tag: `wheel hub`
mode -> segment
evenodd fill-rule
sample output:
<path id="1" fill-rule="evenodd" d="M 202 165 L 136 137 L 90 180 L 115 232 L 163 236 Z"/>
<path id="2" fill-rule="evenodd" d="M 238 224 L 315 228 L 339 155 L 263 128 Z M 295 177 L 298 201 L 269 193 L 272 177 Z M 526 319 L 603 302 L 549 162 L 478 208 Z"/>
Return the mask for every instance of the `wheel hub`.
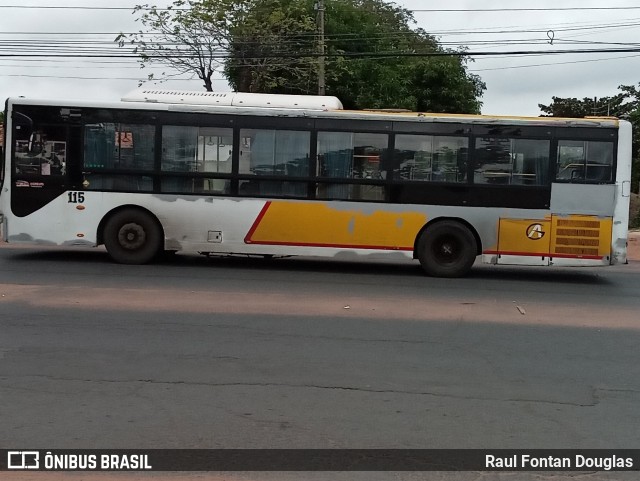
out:
<path id="1" fill-rule="evenodd" d="M 436 245 L 437 247 L 434 253 L 439 262 L 448 263 L 455 262 L 459 256 L 459 249 L 458 245 L 454 239 L 448 238 L 444 238 L 439 241 Z"/>
<path id="2" fill-rule="evenodd" d="M 453 253 L 453 248 L 450 243 L 449 245 L 448 243 L 442 245 L 442 253 L 446 255 L 452 255 Z"/>
<path id="3" fill-rule="evenodd" d="M 146 240 L 146 234 L 143 227 L 138 224 L 132 223 L 128 223 L 121 227 L 118 234 L 118 239 L 121 246 L 125 249 L 130 250 L 134 250 L 138 249 L 144 245 Z"/>

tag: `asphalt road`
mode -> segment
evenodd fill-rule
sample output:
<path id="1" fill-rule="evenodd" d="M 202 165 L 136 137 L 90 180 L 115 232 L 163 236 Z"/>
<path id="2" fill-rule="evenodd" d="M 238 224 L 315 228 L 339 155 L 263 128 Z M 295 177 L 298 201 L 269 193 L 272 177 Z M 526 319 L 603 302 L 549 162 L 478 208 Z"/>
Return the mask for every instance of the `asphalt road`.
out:
<path id="1" fill-rule="evenodd" d="M 102 250 L 27 249 L 2 245 L 0 251 L 0 446 L 48 449 L 83 448 L 637 448 L 640 444 L 640 263 L 597 269 L 563 269 L 476 267 L 468 278 L 449 280 L 423 277 L 416 263 L 317 261 L 305 259 L 226 259 L 179 256 L 151 266 L 113 265 Z"/>

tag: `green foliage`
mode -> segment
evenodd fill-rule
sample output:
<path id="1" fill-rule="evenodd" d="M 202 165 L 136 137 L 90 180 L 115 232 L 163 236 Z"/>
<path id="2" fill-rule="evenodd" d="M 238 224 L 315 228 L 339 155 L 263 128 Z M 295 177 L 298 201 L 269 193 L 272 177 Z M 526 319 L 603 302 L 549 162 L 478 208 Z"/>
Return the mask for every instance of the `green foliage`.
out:
<path id="1" fill-rule="evenodd" d="M 624 92 L 612 97 L 592 98 L 585 98 L 581 100 L 574 98 L 566 98 L 552 97 L 553 103 L 547 106 L 542 104 L 537 105 L 546 116 L 561 117 L 580 118 L 590 116 L 614 116 L 621 117 L 629 115 L 636 107 L 630 100 L 632 94 L 629 92 Z M 621 86 L 620 89 L 631 87 Z"/>
<path id="2" fill-rule="evenodd" d="M 398 108 L 426 111 L 479 113 L 481 105 L 480 98 L 485 87 L 478 77 L 467 73 L 465 55 L 447 55 L 434 38 L 422 30 L 410 28 L 414 18 L 410 11 L 381 0 L 325 0 L 326 94 L 339 97 L 346 108 Z M 256 0 L 247 13 L 244 24 L 231 29 L 230 47 L 232 54 L 226 61 L 225 72 L 232 87 L 240 91 L 276 93 L 312 94 L 317 92 L 318 74 L 318 40 L 315 23 L 314 0 Z M 426 57 L 419 54 L 435 54 L 443 56 Z"/>
<path id="3" fill-rule="evenodd" d="M 138 5 L 134 10 L 145 29 L 135 34 L 121 34 L 115 39 L 122 48 L 131 48 L 139 54 L 142 67 L 155 63 L 168 66 L 177 74 L 190 74 L 202 79 L 207 90 L 211 90 L 213 73 L 221 68 L 234 90 L 247 92 L 312 94 L 318 92 L 319 40 L 316 23 L 316 0 L 175 0 L 166 10 L 148 4 Z M 480 98 L 486 87 L 480 78 L 465 71 L 468 58 L 461 52 L 446 51 L 440 47 L 436 39 L 420 29 L 412 29 L 414 20 L 411 12 L 384 0 L 325 0 L 325 77 L 326 93 L 340 98 L 346 108 L 400 108 L 424 111 L 480 113 Z"/>
<path id="4" fill-rule="evenodd" d="M 279 0 L 261 0 L 252 2 L 241 22 L 236 23 L 230 27 L 229 55 L 226 61 L 224 72 L 234 91 L 272 93 L 299 93 L 299 85 L 306 86 L 312 81 L 309 66 L 315 64 L 312 56 L 315 52 L 314 38 L 315 32 L 315 20 L 304 5 L 294 2 L 283 2 Z"/>
<path id="5" fill-rule="evenodd" d="M 457 57 L 435 57 L 425 58 L 416 65 L 413 73 L 412 84 L 417 101 L 416 110 L 449 113 L 480 113 L 482 104 L 480 98 L 486 87 L 479 77 L 466 72 L 464 63 Z"/>
<path id="6" fill-rule="evenodd" d="M 549 105 L 538 104 L 544 116 L 579 118 L 589 116 L 615 116 L 631 121 L 633 131 L 632 154 L 632 191 L 637 193 L 640 188 L 640 91 L 634 86 L 619 85 L 620 93 L 612 97 L 592 98 L 585 98 L 581 100 L 574 98 L 566 98 L 552 97 L 553 102 Z"/>
<path id="7" fill-rule="evenodd" d="M 416 48 L 426 47 L 433 52 L 436 43 L 429 38 L 421 38 L 410 29 L 409 25 L 413 20 L 411 12 L 380 0 L 356 0 L 336 1 L 326 0 L 325 30 L 327 49 L 327 93 L 339 97 L 346 108 L 396 108 L 415 109 L 416 98 L 412 94 L 407 76 L 410 72 L 408 64 L 412 59 L 398 57 L 372 56 L 370 54 L 392 52 L 412 52 Z"/>

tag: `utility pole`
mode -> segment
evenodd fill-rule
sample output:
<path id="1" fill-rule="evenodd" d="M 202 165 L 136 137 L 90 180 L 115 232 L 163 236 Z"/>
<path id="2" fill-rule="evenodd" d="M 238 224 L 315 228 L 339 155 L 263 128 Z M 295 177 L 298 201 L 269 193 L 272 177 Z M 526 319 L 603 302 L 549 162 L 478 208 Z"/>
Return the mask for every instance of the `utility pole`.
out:
<path id="1" fill-rule="evenodd" d="M 324 0 L 317 0 L 315 7 L 317 11 L 318 42 L 318 95 L 325 95 L 325 58 L 324 15 L 325 10 L 324 5 Z"/>

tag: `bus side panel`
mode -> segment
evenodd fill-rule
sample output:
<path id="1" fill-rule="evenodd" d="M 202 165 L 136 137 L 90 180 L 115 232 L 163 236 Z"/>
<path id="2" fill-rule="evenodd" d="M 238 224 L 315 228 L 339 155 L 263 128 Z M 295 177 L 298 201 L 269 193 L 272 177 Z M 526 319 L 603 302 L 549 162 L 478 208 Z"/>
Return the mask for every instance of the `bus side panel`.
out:
<path id="1" fill-rule="evenodd" d="M 552 265 L 589 265 L 614 264 L 618 262 L 613 254 L 615 242 L 612 232 L 612 219 L 614 215 L 616 204 L 617 186 L 613 184 L 594 185 L 590 184 L 554 183 L 552 187 L 550 208 L 554 219 L 552 228 L 553 232 L 552 247 Z M 559 239 L 567 245 L 561 245 L 555 242 Z"/>
<path id="2" fill-rule="evenodd" d="M 151 206 L 143 201 L 139 204 L 153 212 L 162 212 L 158 215 L 165 232 L 165 245 L 167 249 L 204 252 L 283 255 L 309 255 L 334 256 L 345 252 L 404 251 L 403 257 L 411 257 L 416 236 L 427 222 L 426 206 L 402 206 L 334 201 L 330 202 L 295 200 L 243 199 L 218 198 L 206 199 L 183 196 L 154 195 Z"/>
<path id="3" fill-rule="evenodd" d="M 500 216 L 517 219 L 548 218 L 548 210 L 536 210 L 442 206 L 400 205 L 377 203 L 264 199 L 203 198 L 170 195 L 135 195 L 137 204 L 157 215 L 164 228 L 166 249 L 218 253 L 321 256 L 330 257 L 347 253 L 358 255 L 369 255 L 373 253 L 412 258 L 414 244 L 423 227 L 430 221 L 436 221 L 441 218 L 460 219 L 469 224 L 478 234 L 483 247 L 492 246 L 495 251 L 498 241 L 498 225 Z M 108 194 L 109 199 L 118 194 Z"/>
<path id="4" fill-rule="evenodd" d="M 496 264 L 526 265 L 549 265 L 550 227 L 551 223 L 549 219 L 512 219 L 500 218 L 499 223 L 499 235 Z"/>
<path id="5" fill-rule="evenodd" d="M 552 265 L 589 265 L 593 263 L 605 265 L 610 264 L 611 258 L 611 245 L 612 217 L 574 215 L 566 216 L 559 216 L 553 215 L 551 229 L 551 247 Z"/>
<path id="6" fill-rule="evenodd" d="M 612 217 L 614 213 L 614 209 L 616 192 L 616 186 L 611 184 L 596 185 L 592 184 L 562 183 L 552 183 L 550 207 L 551 213 L 555 215 L 564 215 L 579 214 Z"/>
<path id="7" fill-rule="evenodd" d="M 441 218 L 462 218 L 475 229 L 484 244 L 495 245 L 497 241 L 496 220 L 504 209 L 439 206 L 401 205 L 357 202 L 230 198 L 204 198 L 192 196 L 137 194 L 135 203 L 158 216 L 165 233 L 165 248 L 178 251 L 244 254 L 301 255 L 330 257 L 349 253 L 357 255 L 383 254 L 400 258 L 412 258 L 414 242 L 427 221 Z M 125 199 L 118 201 L 116 193 L 106 195 L 114 207 Z M 506 210 L 514 217 L 532 213 L 532 211 Z M 545 216 L 545 211 L 535 211 L 536 215 Z"/>
<path id="8" fill-rule="evenodd" d="M 97 227 L 103 212 L 104 206 L 103 194 L 99 192 L 86 192 L 71 191 L 62 193 L 46 204 L 25 217 L 12 216 L 8 221 L 5 235 L 8 243 L 29 243 L 39 245 L 78 245 L 95 246 Z"/>
<path id="9" fill-rule="evenodd" d="M 334 203 L 277 201 L 268 201 L 245 238 L 245 243 L 272 245 L 294 245 L 326 247 L 359 248 L 412 251 L 417 234 L 428 221 L 426 214 L 408 209 L 404 212 L 393 212 L 387 209 L 370 206 L 366 209 L 352 205 L 352 209 L 340 208 Z"/>

